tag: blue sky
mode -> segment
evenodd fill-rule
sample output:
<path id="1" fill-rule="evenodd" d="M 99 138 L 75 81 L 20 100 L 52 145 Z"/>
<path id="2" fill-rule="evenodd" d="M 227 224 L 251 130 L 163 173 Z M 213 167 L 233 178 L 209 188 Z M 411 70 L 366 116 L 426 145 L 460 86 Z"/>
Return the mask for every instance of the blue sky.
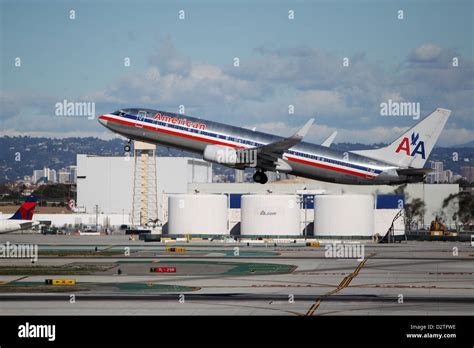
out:
<path id="1" fill-rule="evenodd" d="M 60 136 L 81 135 L 112 136 L 95 121 L 84 118 L 59 118 L 54 115 L 54 105 L 61 100 L 95 102 L 97 114 L 128 106 L 143 106 L 173 111 L 183 104 L 190 115 L 287 135 L 312 116 L 317 119 L 308 140 L 319 141 L 335 129 L 339 130 L 338 141 L 365 142 L 390 141 L 404 128 L 416 122 L 408 117 L 380 117 L 380 103 L 389 99 L 420 103 L 422 117 L 439 106 L 453 109 L 453 114 L 440 141 L 442 145 L 460 144 L 474 139 L 473 115 L 474 93 L 473 2 L 467 1 L 124 1 L 20 1 L 1 0 L 1 33 L 0 134 L 19 134 Z M 15 56 L 21 58 L 22 67 L 14 67 Z M 233 67 L 233 57 L 240 57 L 240 67 Z M 342 67 L 343 57 L 349 57 L 350 67 Z M 453 57 L 459 57 L 459 66 L 455 68 L 451 65 Z M 179 10 L 185 10 L 185 20 L 178 20 Z M 124 67 L 124 57 L 130 57 L 131 67 Z M 289 104 L 295 105 L 295 114 L 288 115 Z M 76 11 L 76 20 L 69 19 L 69 10 Z M 398 10 L 404 10 L 404 20 L 397 19 Z M 287 19 L 289 9 L 295 12 L 294 20 Z"/>

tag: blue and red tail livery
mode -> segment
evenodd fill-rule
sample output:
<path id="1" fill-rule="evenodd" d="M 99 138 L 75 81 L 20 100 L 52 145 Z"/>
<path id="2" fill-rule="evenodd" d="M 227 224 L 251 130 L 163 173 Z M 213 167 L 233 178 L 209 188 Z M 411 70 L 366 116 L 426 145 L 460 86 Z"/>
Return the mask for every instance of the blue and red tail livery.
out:
<path id="1" fill-rule="evenodd" d="M 34 212 L 34 210 L 37 204 L 37 198 L 33 196 L 28 196 L 25 201 L 15 213 L 12 217 L 8 218 L 11 220 L 32 220 Z"/>

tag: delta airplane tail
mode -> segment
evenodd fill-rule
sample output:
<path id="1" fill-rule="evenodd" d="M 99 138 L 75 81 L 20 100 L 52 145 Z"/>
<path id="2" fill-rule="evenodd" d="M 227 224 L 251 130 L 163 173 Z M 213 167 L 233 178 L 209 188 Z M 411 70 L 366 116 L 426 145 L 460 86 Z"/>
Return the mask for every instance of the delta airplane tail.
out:
<path id="1" fill-rule="evenodd" d="M 383 148 L 371 150 L 367 150 L 351 151 L 354 153 L 395 165 L 401 168 L 415 168 L 420 169 L 424 167 L 425 163 L 440 135 L 451 113 L 451 110 L 438 108 L 414 126 L 389 145 Z"/>
<path id="2" fill-rule="evenodd" d="M 37 204 L 37 198 L 33 196 L 28 196 L 25 201 L 15 213 L 13 216 L 8 219 L 10 220 L 32 220 L 35 208 Z"/>

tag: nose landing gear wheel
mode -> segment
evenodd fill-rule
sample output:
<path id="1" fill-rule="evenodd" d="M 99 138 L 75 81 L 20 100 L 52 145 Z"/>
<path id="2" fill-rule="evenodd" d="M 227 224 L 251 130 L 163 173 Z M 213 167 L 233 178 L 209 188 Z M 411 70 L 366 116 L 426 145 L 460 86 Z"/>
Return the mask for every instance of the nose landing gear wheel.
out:
<path id="1" fill-rule="evenodd" d="M 131 146 L 127 144 L 127 145 L 124 146 L 124 151 L 126 152 L 130 152 L 131 150 Z"/>
<path id="2" fill-rule="evenodd" d="M 253 180 L 258 183 L 263 184 L 267 183 L 268 179 L 267 175 L 262 171 L 258 170 L 258 172 L 257 170 L 253 176 Z"/>

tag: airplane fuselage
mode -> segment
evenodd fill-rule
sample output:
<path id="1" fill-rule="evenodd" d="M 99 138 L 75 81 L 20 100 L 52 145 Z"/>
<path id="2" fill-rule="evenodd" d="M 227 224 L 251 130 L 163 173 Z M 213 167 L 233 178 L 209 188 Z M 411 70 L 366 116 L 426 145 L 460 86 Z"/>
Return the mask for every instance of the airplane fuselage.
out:
<path id="1" fill-rule="evenodd" d="M 0 220 L 0 234 L 5 233 L 15 232 L 16 231 L 28 229 L 39 224 L 39 222 L 34 222 L 30 220 L 15 220 L 4 219 Z"/>
<path id="2" fill-rule="evenodd" d="M 218 145 L 238 149 L 248 149 L 263 146 L 277 141 L 284 138 L 274 135 L 179 114 L 149 109 L 124 109 L 119 112 L 104 115 L 99 117 L 99 122 L 109 129 L 127 138 L 180 149 L 203 155 L 207 145 Z M 284 152 L 282 159 L 288 166 L 286 173 L 317 180 L 336 183 L 362 185 L 401 184 L 414 179 L 402 175 L 398 175 L 396 166 L 349 152 L 340 151 L 307 142 L 301 142 Z M 275 169 L 258 164 L 259 169 L 271 171 Z"/>

